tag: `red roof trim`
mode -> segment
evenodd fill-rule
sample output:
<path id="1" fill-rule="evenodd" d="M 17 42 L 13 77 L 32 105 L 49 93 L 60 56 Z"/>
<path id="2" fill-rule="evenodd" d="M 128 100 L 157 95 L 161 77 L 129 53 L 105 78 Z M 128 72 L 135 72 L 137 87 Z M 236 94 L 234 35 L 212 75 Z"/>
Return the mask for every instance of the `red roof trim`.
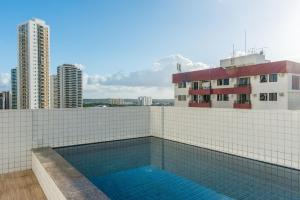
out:
<path id="1" fill-rule="evenodd" d="M 172 83 L 187 82 L 202 80 L 212 80 L 228 78 L 233 78 L 247 76 L 252 76 L 264 74 L 279 73 L 293 73 L 300 74 L 300 63 L 297 63 L 289 61 L 279 61 L 277 62 L 273 62 L 254 65 L 248 65 L 248 66 L 225 69 L 220 67 L 219 68 L 215 68 L 196 71 L 181 73 L 173 74 L 172 79 Z"/>

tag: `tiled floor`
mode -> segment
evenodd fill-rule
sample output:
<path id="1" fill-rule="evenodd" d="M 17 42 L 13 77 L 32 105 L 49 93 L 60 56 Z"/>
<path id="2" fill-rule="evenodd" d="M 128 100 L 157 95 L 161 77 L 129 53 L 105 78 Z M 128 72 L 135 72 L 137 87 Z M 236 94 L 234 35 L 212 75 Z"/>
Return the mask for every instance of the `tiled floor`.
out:
<path id="1" fill-rule="evenodd" d="M 0 200 L 46 200 L 46 198 L 32 170 L 24 170 L 26 171 L 17 172 L 1 175 L 0 176 Z"/>

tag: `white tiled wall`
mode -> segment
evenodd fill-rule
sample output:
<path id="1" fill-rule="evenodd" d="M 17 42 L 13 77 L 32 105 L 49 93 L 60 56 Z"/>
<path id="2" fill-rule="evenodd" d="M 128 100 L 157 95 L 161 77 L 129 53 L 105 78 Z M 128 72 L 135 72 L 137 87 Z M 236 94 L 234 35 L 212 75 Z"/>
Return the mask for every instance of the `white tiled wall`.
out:
<path id="1" fill-rule="evenodd" d="M 282 110 L 248 110 L 200 108 L 163 107 L 125 107 L 121 108 L 101 108 L 79 109 L 45 110 L 0 111 L 0 174 L 8 172 L 31 168 L 31 148 L 47 146 L 55 147 L 114 140 L 147 136 L 151 135 L 215 150 L 267 162 L 300 169 L 300 111 Z"/>
<path id="2" fill-rule="evenodd" d="M 210 149 L 228 153 L 244 157 L 290 167 L 300 169 L 300 111 L 280 110 L 247 110 L 198 108 L 164 107 L 164 115 L 163 131 L 161 134 L 164 138 Z M 157 114 L 151 113 L 151 116 L 156 116 Z M 158 128 L 158 124 L 152 125 Z M 158 112 L 152 109 L 151 112 Z"/>
<path id="3" fill-rule="evenodd" d="M 8 172 L 21 170 L 31 168 L 31 149 L 34 148 L 46 146 L 56 147 L 97 142 L 122 139 L 149 136 L 150 122 L 150 107 L 124 107 L 122 108 L 101 108 L 79 109 L 35 110 L 18 110 L 0 111 L 0 174 Z"/>

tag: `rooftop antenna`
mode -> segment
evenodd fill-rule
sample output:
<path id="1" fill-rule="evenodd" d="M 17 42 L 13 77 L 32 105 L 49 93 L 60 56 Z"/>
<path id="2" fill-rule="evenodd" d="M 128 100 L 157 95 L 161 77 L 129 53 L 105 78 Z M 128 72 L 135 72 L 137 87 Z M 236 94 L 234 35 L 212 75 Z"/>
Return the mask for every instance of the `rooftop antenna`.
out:
<path id="1" fill-rule="evenodd" d="M 232 56 L 234 59 L 235 55 L 235 47 L 233 43 L 233 52 Z"/>
<path id="2" fill-rule="evenodd" d="M 245 29 L 245 36 L 244 34 L 245 39 L 244 37 L 245 41 L 244 40 L 245 43 L 245 55 L 247 55 L 247 31 Z"/>

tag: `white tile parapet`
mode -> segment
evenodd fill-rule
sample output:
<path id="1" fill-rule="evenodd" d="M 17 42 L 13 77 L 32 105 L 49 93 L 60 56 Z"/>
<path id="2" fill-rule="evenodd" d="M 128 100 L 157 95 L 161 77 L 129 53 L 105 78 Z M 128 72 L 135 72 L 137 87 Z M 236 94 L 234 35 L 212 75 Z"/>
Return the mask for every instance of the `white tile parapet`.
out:
<path id="1" fill-rule="evenodd" d="M 52 110 L 16 110 L 0 111 L 0 174 L 32 168 L 32 161 L 31 148 L 46 147 L 57 147 L 140 137 L 151 136 L 162 137 L 167 139 L 227 153 L 257 160 L 293 168 L 300 169 L 300 111 L 282 110 L 245 110 L 206 108 L 155 107 L 122 107 L 117 108 L 62 109 Z"/>

